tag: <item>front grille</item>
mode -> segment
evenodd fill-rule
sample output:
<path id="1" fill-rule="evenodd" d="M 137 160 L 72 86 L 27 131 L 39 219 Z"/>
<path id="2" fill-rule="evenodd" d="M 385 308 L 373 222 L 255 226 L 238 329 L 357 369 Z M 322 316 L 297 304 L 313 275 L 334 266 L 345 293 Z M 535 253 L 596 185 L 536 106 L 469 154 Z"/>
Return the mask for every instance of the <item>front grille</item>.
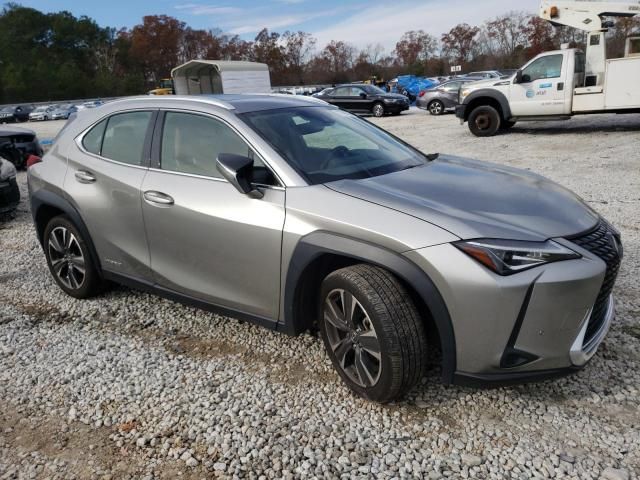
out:
<path id="1" fill-rule="evenodd" d="M 584 343 L 588 343 L 599 330 L 606 318 L 608 304 L 608 300 L 612 292 L 620 267 L 622 256 L 622 245 L 619 235 L 610 227 L 606 221 L 601 220 L 595 228 L 588 233 L 573 237 L 567 239 L 602 259 L 607 265 L 605 276 L 590 317 L 585 336 Z"/>

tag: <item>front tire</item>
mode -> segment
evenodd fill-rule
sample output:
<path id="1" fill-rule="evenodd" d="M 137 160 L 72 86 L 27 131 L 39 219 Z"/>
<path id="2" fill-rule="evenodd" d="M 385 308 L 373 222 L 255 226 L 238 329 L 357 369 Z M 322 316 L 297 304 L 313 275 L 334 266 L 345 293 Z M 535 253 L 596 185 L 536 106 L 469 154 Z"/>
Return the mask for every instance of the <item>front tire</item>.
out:
<path id="1" fill-rule="evenodd" d="M 501 126 L 502 120 L 500 114 L 494 107 L 487 105 L 483 105 L 475 108 L 469 116 L 468 121 L 470 132 L 477 137 L 490 137 L 496 135 Z"/>
<path id="2" fill-rule="evenodd" d="M 373 105 L 372 109 L 372 113 L 374 117 L 380 118 L 384 116 L 385 114 L 385 108 L 383 104 L 378 102 Z"/>
<path id="3" fill-rule="evenodd" d="M 361 264 L 335 271 L 325 278 L 322 284 L 319 311 L 320 332 L 328 355 L 341 378 L 352 391 L 367 399 L 383 403 L 397 399 L 406 393 L 423 377 L 426 370 L 427 340 L 423 322 L 409 294 L 396 277 L 387 271 L 378 267 Z"/>
<path id="4" fill-rule="evenodd" d="M 60 215 L 50 220 L 45 229 L 43 244 L 46 258 L 49 269 L 58 286 L 70 296 L 80 299 L 90 298 L 99 293 L 102 285 L 102 280 L 96 267 L 92 261 L 87 243 L 79 231 L 66 215 Z"/>
<path id="5" fill-rule="evenodd" d="M 434 116 L 439 116 L 443 114 L 445 110 L 445 106 L 442 102 L 438 100 L 433 100 L 428 106 L 429 113 Z"/>

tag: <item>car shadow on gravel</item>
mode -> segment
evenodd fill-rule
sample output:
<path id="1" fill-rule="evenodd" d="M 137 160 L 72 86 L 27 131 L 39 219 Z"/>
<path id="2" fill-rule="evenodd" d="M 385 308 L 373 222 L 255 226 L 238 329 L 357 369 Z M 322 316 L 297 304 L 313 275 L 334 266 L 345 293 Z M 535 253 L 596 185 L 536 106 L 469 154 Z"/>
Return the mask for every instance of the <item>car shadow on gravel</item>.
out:
<path id="1" fill-rule="evenodd" d="M 613 124 L 605 126 L 599 125 L 576 125 L 566 124 L 559 127 L 557 124 L 554 126 L 539 126 L 534 124 L 528 125 L 523 122 L 502 135 L 532 135 L 558 135 L 577 134 L 604 133 L 640 132 L 640 122 L 632 125 L 617 125 Z"/>

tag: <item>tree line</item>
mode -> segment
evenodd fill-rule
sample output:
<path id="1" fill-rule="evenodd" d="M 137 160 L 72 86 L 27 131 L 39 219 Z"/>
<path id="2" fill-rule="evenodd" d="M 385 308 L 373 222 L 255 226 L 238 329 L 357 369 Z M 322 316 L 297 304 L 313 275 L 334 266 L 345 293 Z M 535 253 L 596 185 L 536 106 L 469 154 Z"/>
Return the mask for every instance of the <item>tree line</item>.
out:
<path id="1" fill-rule="evenodd" d="M 584 47 L 585 35 L 574 29 L 555 27 L 534 15 L 513 11 L 489 20 L 478 26 L 459 24 L 439 38 L 422 30 L 405 32 L 390 53 L 379 44 L 371 44 L 361 49 L 336 39 L 321 47 L 310 33 L 299 31 L 274 32 L 263 28 L 251 42 L 215 29 L 193 29 L 184 22 L 167 15 L 146 15 L 141 23 L 131 28 L 102 27 L 87 16 L 76 17 L 67 11 L 48 13 L 10 3 L 0 12 L 0 103 L 55 100 L 140 94 L 156 86 L 159 80 L 168 77 L 172 68 L 192 59 L 247 60 L 268 63 L 273 86 L 336 83 L 376 78 L 388 80 L 403 73 L 430 76 L 448 75 L 452 65 L 460 65 L 466 70 L 517 68 L 530 58 L 546 50 L 556 49 L 563 43 Z M 610 33 L 609 47 L 611 56 L 622 56 L 626 37 L 640 27 L 638 19 L 619 19 Z"/>

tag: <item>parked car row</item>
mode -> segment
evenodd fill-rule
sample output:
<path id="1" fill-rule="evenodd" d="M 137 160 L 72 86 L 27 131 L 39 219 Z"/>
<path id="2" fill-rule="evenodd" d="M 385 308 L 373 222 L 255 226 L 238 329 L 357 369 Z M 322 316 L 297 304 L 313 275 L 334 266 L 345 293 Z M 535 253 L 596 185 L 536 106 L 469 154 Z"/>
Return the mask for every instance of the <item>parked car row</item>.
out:
<path id="1" fill-rule="evenodd" d="M 30 121 L 39 121 L 68 119 L 70 115 L 82 109 L 98 107 L 104 103 L 102 100 L 83 102 L 82 104 L 74 104 L 70 103 L 34 106 L 35 105 L 22 105 L 6 106 L 0 109 L 0 124 L 5 123 L 18 123 Z"/>

